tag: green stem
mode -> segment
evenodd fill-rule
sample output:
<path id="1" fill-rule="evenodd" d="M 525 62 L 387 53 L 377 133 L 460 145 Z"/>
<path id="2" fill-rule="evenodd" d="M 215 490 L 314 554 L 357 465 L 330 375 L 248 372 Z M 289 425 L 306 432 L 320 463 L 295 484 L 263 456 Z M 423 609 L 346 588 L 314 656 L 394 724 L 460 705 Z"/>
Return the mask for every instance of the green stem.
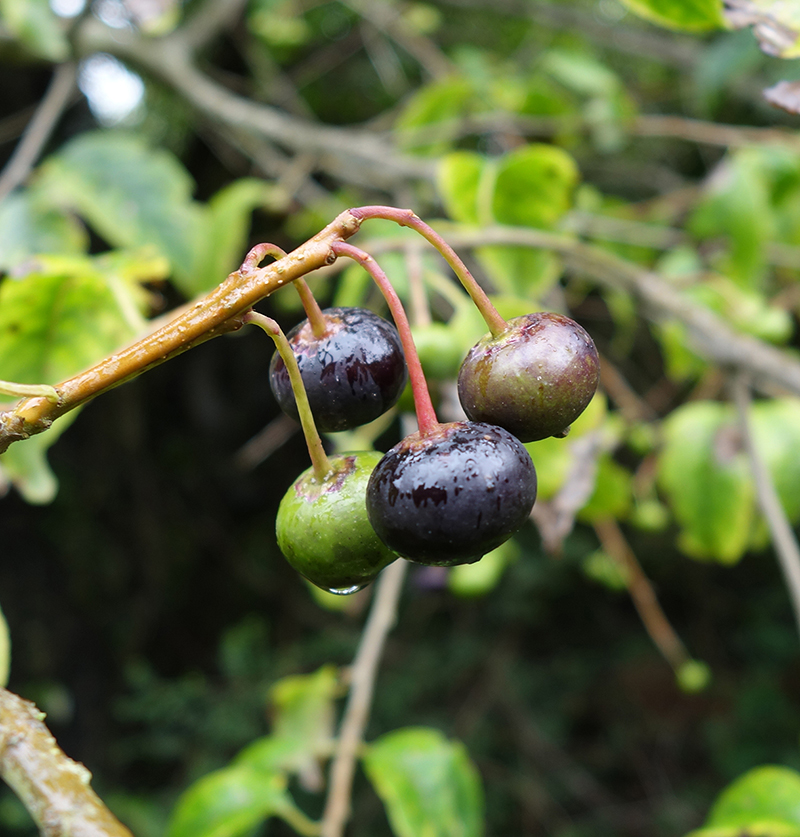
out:
<path id="1" fill-rule="evenodd" d="M 251 323 L 263 329 L 275 342 L 276 348 L 287 369 L 298 410 L 300 421 L 316 478 L 321 481 L 330 473 L 332 466 L 326 454 L 313 417 L 297 361 L 289 343 L 277 322 L 255 311 L 250 311 L 241 319 L 244 324 Z"/>
<path id="2" fill-rule="evenodd" d="M 422 367 L 413 339 L 409 322 L 402 303 L 386 275 L 369 254 L 343 241 L 337 241 L 331 247 L 336 256 L 346 256 L 360 263 L 371 276 L 381 291 L 388 305 L 398 331 L 406 359 L 420 432 L 424 434 L 434 430 L 439 424 L 431 399 Z"/>
<path id="3" fill-rule="evenodd" d="M 450 245 L 437 233 L 411 210 L 404 210 L 387 206 L 375 205 L 354 208 L 349 210 L 350 214 L 361 221 L 371 218 L 379 218 L 393 221 L 399 225 L 414 229 L 439 251 L 459 279 L 483 317 L 492 335 L 496 337 L 507 329 L 508 324 L 501 316 L 463 262 Z"/>
<path id="4" fill-rule="evenodd" d="M 0 380 L 0 394 L 15 397 L 43 397 L 49 402 L 54 404 L 58 403 L 59 397 L 57 390 L 53 386 L 42 384 L 34 384 L 30 385 Z"/>

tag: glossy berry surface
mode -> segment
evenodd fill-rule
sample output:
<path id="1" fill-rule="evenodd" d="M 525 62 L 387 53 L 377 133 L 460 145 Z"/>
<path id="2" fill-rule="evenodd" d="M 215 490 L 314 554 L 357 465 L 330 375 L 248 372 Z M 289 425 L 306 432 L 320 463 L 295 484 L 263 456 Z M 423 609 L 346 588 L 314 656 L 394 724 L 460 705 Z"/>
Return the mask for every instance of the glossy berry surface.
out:
<path id="1" fill-rule="evenodd" d="M 470 419 L 498 425 L 506 429 L 522 441 L 529 442 L 552 436 L 565 436 L 572 422 L 582 413 L 593 397 L 599 381 L 599 358 L 594 342 L 585 330 L 572 319 L 555 313 L 540 312 L 509 320 L 508 329 L 498 336 L 486 335 L 469 352 L 460 369 L 458 380 L 458 394 L 463 408 Z"/>
<path id="2" fill-rule="evenodd" d="M 407 377 L 405 361 L 399 336 L 393 324 L 366 309 L 356 308 L 329 308 L 322 312 L 327 326 L 326 333 L 320 338 L 316 338 L 307 319 L 286 335 L 296 357 L 317 427 L 321 432 L 333 432 L 351 429 L 376 419 L 394 405 L 402 393 Z M 286 366 L 276 352 L 270 364 L 270 386 L 282 410 L 297 420 L 298 413 Z"/>
<path id="3" fill-rule="evenodd" d="M 398 557 L 377 538 L 367 516 L 365 496 L 369 477 L 381 457 L 380 452 L 362 452 L 329 457 L 333 470 L 324 480 L 317 480 L 312 468 L 304 472 L 287 491 L 280 504 L 276 522 L 276 531 L 279 548 L 293 568 L 314 584 L 328 591 L 340 593 L 355 592 L 374 580 L 379 571 Z"/>
<path id="4" fill-rule="evenodd" d="M 373 472 L 367 487 L 367 508 L 370 522 L 380 538 L 393 550 L 409 560 L 424 564 L 445 566 L 474 562 L 509 538 L 527 520 L 536 497 L 537 481 L 534 466 L 528 453 L 519 440 L 501 428 L 483 423 L 454 422 L 440 425 L 435 431 L 423 435 L 418 432 L 405 438 L 385 455 Z"/>

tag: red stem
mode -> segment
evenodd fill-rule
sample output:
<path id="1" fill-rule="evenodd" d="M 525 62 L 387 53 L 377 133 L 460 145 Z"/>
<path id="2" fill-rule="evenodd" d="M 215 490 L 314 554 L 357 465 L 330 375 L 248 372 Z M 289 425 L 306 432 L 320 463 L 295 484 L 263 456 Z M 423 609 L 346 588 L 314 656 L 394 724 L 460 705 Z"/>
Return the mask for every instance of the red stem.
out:
<path id="1" fill-rule="evenodd" d="M 346 256 L 360 263 L 371 276 L 381 291 L 388 305 L 397 328 L 406 358 L 420 434 L 424 435 L 434 430 L 439 424 L 431 399 L 419 356 L 414 343 L 409 322 L 403 306 L 396 292 L 384 272 L 369 254 L 343 241 L 333 242 L 332 249 L 337 256 Z"/>
<path id="2" fill-rule="evenodd" d="M 437 233 L 411 210 L 405 210 L 383 205 L 355 207 L 348 211 L 352 216 L 362 221 L 371 218 L 379 218 L 393 221 L 399 225 L 414 229 L 439 251 L 459 279 L 483 317 L 492 335 L 496 337 L 507 329 L 508 324 L 496 309 L 464 263 L 450 245 Z"/>

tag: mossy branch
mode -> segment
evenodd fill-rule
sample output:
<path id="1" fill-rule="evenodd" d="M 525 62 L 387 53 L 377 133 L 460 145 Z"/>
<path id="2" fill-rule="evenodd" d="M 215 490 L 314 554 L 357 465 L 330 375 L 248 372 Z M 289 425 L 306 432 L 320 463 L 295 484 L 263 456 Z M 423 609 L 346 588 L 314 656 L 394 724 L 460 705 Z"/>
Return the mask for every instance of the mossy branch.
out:
<path id="1" fill-rule="evenodd" d="M 19 797 L 33 818 L 44 837 L 132 837 L 131 832 L 114 817 L 90 787 L 91 774 L 84 766 L 70 759 L 64 754 L 43 722 L 44 715 L 31 703 L 4 689 L 0 689 L 0 775 Z"/>

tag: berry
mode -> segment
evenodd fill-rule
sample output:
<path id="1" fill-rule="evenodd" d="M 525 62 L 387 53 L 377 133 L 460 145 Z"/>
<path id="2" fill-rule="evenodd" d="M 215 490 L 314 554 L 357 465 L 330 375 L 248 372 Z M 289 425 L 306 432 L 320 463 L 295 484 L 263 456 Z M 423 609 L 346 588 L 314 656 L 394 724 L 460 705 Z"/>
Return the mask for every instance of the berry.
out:
<path id="1" fill-rule="evenodd" d="M 407 372 L 400 339 L 394 325 L 364 308 L 329 308 L 322 311 L 327 327 L 325 334 L 317 339 L 307 319 L 289 332 L 287 338 L 297 359 L 314 418 L 319 430 L 325 432 L 348 430 L 376 419 L 396 403 L 405 386 Z M 282 410 L 293 418 L 298 419 L 297 408 L 285 364 L 276 352 L 270 364 L 270 386 Z"/>
<path id="2" fill-rule="evenodd" d="M 367 487 L 367 510 L 371 524 L 383 542 L 402 556 L 417 563 L 447 566 L 474 562 L 507 540 L 527 520 L 536 497 L 536 473 L 529 454 L 519 440 L 501 428 L 482 423 L 454 422 L 438 425 L 434 431 L 411 434 L 388 452 L 375 467 Z"/>
<path id="3" fill-rule="evenodd" d="M 276 532 L 279 547 L 291 566 L 312 583 L 330 592 L 342 594 L 355 592 L 370 583 L 384 567 L 397 558 L 378 538 L 370 524 L 366 512 L 365 495 L 369 476 L 381 457 L 380 452 L 363 452 L 329 457 L 332 468 L 323 480 L 316 479 L 312 467 L 305 471 L 288 490 L 280 503 L 276 523 Z"/>
<path id="4" fill-rule="evenodd" d="M 589 334 L 572 319 L 558 314 L 541 312 L 511 319 L 506 330 L 496 336 L 485 335 L 469 352 L 460 369 L 457 394 L 469 419 L 499 425 L 524 442 L 531 442 L 551 436 L 565 436 L 571 424 L 583 411 L 592 399 L 599 381 L 599 360 L 596 348 Z"/>

